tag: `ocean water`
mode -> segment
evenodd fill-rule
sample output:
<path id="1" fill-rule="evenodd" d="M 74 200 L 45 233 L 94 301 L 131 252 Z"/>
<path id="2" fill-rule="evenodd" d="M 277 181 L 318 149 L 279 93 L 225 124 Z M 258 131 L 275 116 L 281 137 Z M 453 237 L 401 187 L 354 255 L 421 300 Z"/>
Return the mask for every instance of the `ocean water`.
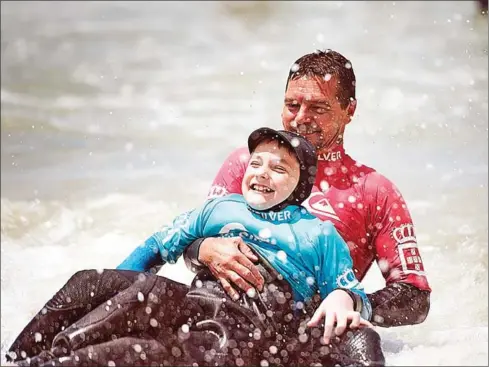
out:
<path id="1" fill-rule="evenodd" d="M 333 48 L 351 59 L 357 78 L 358 112 L 345 133 L 345 148 L 355 158 L 393 179 L 407 201 L 417 230 L 419 246 L 433 293 L 429 318 L 421 325 L 379 330 L 388 365 L 488 365 L 488 284 L 487 273 L 488 237 L 488 22 L 477 14 L 475 2 L 220 2 L 1 2 L 1 347 L 2 357 L 9 344 L 46 301 L 78 269 L 115 267 L 132 249 L 177 214 L 201 204 L 220 165 L 231 150 L 245 144 L 249 132 L 263 124 L 279 128 L 284 85 L 289 67 L 298 57 L 317 48 Z M 190 282 L 192 275 L 181 262 L 164 268 L 160 273 L 182 282 Z M 364 281 L 368 292 L 384 286 L 378 267 L 374 265 Z"/>

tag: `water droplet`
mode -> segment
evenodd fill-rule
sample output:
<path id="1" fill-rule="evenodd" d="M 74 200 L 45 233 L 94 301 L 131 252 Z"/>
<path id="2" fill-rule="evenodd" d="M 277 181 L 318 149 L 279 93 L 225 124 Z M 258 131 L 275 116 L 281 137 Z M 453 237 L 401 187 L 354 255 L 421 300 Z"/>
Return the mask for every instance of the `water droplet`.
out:
<path id="1" fill-rule="evenodd" d="M 287 254 L 282 250 L 281 250 L 277 252 L 277 258 L 282 261 L 285 262 L 287 259 Z"/>
<path id="2" fill-rule="evenodd" d="M 180 357 L 182 353 L 181 350 L 177 347 L 172 347 L 172 355 L 176 357 Z"/>
<path id="3" fill-rule="evenodd" d="M 270 229 L 269 228 L 265 228 L 259 231 L 259 236 L 266 239 L 271 237 L 272 234 Z"/>
<path id="4" fill-rule="evenodd" d="M 42 340 L 42 334 L 38 332 L 37 331 L 34 335 L 35 342 L 41 342 Z"/>
<path id="5" fill-rule="evenodd" d="M 132 151 L 134 146 L 133 143 L 129 142 L 125 144 L 125 151 L 128 152 Z"/>
<path id="6" fill-rule="evenodd" d="M 388 271 L 389 265 L 387 260 L 385 259 L 380 259 L 378 262 L 379 269 L 380 269 L 382 273 L 384 273 Z"/>
<path id="7" fill-rule="evenodd" d="M 137 353 L 139 353 L 143 350 L 142 349 L 141 345 L 137 344 L 135 344 L 134 343 L 133 348 Z"/>
<path id="8" fill-rule="evenodd" d="M 300 67 L 299 66 L 297 63 L 294 63 L 291 67 L 291 72 L 295 72 L 294 73 L 298 71 Z"/>
<path id="9" fill-rule="evenodd" d="M 253 298 L 257 297 L 256 296 L 256 290 L 254 288 L 250 288 L 246 293 L 248 297 Z"/>
<path id="10" fill-rule="evenodd" d="M 143 302 L 145 298 L 143 294 L 140 292 L 139 291 L 137 297 L 140 302 Z"/>

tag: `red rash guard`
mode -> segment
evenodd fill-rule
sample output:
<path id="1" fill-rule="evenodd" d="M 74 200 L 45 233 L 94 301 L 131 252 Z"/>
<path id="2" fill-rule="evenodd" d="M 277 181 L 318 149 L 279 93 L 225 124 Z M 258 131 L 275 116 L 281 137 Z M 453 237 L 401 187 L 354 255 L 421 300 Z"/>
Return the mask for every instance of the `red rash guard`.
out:
<path id="1" fill-rule="evenodd" d="M 319 156 L 317 175 L 314 192 L 303 204 L 313 214 L 322 220 L 331 220 L 349 246 L 357 278 L 362 280 L 375 259 L 388 285 L 395 283 L 405 283 L 425 291 L 431 291 L 426 278 L 422 261 L 417 245 L 412 219 L 404 199 L 393 183 L 373 169 L 358 163 L 349 156 L 341 149 Z M 231 193 L 242 194 L 241 185 L 250 155 L 247 148 L 243 147 L 231 153 L 220 169 L 209 192 L 209 197 L 222 196 Z"/>

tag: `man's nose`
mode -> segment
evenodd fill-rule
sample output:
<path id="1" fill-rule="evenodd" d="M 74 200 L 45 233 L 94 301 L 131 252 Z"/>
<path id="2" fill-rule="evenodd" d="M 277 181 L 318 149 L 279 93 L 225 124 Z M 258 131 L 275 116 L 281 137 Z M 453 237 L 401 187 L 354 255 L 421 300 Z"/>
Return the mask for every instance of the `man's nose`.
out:
<path id="1" fill-rule="evenodd" d="M 296 116 L 295 120 L 297 124 L 307 124 L 311 122 L 311 117 L 308 110 L 307 105 L 306 107 L 303 103 L 300 108 Z"/>

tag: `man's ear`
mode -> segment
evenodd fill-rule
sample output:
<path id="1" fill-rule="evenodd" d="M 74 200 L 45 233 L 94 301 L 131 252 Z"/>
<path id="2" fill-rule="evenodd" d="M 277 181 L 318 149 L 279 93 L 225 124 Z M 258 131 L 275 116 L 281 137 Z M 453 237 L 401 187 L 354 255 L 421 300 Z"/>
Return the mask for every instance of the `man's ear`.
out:
<path id="1" fill-rule="evenodd" d="M 348 123 L 350 122 L 353 117 L 354 113 L 355 113 L 357 104 L 357 100 L 356 99 L 352 99 L 347 107 L 347 114 L 349 118 Z"/>

